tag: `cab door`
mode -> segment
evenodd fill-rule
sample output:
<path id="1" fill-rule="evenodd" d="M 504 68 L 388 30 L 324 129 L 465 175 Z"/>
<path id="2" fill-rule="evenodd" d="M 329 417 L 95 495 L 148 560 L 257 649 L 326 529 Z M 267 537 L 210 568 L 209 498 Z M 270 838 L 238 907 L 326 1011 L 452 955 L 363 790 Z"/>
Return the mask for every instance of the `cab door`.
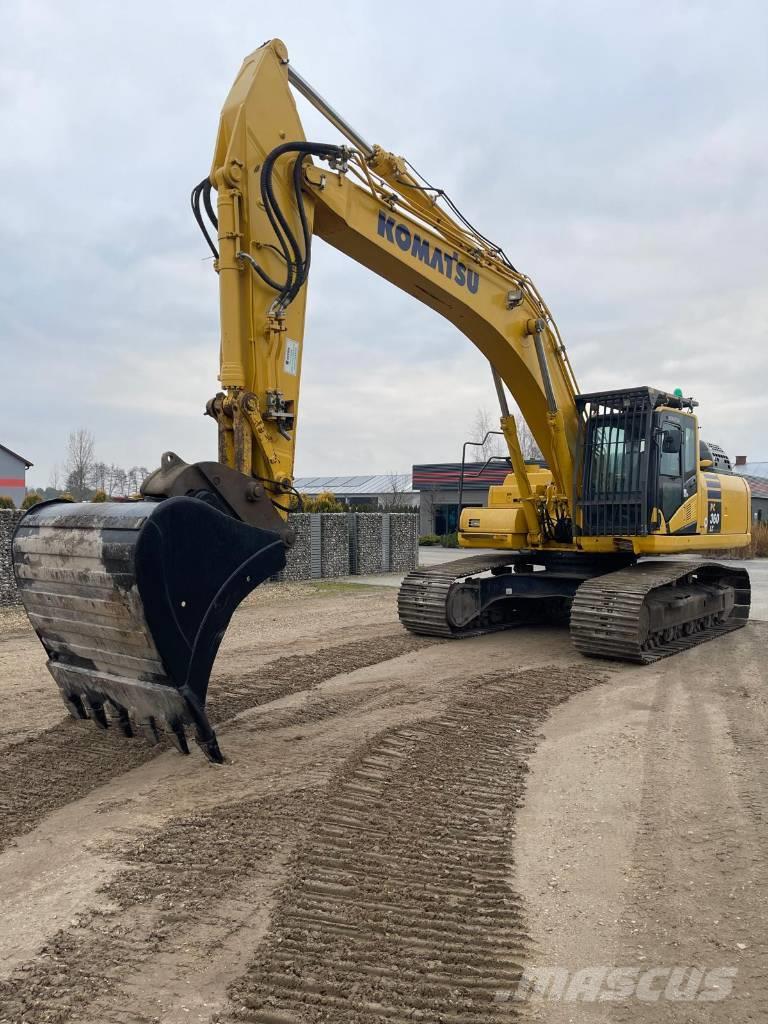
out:
<path id="1" fill-rule="evenodd" d="M 698 448 L 695 417 L 681 413 L 665 412 L 659 414 L 655 434 L 657 450 L 658 481 L 657 490 L 657 506 L 663 514 L 667 529 L 674 515 L 697 490 L 697 456 Z M 695 530 L 695 521 L 691 525 Z"/>

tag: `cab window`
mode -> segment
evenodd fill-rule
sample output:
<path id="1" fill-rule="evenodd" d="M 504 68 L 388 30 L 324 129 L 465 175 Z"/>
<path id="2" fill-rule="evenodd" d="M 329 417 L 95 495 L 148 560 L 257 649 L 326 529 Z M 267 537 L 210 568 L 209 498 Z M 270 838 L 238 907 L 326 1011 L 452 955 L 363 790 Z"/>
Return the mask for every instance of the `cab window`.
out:
<path id="1" fill-rule="evenodd" d="M 696 437 L 696 426 L 693 417 L 681 414 L 670 413 L 664 416 L 664 428 L 671 431 L 680 430 L 682 434 L 681 442 L 681 448 L 679 452 L 660 452 L 659 469 L 660 475 L 671 478 L 683 478 L 685 492 L 683 497 L 688 498 L 697 491 L 697 480 L 698 448 Z"/>
<path id="2" fill-rule="evenodd" d="M 681 477 L 681 462 L 682 450 L 677 452 L 661 452 L 659 471 L 662 476 L 677 478 Z M 674 430 L 674 427 L 670 429 Z"/>

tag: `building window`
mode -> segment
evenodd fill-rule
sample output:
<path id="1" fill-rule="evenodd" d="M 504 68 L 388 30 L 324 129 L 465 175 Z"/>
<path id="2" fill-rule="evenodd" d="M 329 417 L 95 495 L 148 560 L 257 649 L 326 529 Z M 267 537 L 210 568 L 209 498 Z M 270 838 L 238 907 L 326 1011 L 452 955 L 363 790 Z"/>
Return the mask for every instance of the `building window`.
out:
<path id="1" fill-rule="evenodd" d="M 458 504 L 439 504 L 435 506 L 434 517 L 434 531 L 439 536 L 443 536 L 457 531 L 458 527 Z"/>

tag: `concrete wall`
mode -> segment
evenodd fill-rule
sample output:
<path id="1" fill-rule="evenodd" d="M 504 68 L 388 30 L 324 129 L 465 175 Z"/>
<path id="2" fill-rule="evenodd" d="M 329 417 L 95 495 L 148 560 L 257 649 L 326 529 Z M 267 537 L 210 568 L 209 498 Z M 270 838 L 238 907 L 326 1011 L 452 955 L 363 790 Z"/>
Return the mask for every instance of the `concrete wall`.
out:
<path id="1" fill-rule="evenodd" d="M 19 603 L 19 599 L 14 576 L 11 557 L 11 540 L 17 524 L 25 514 L 21 510 L 0 509 L 0 606 L 6 606 Z"/>

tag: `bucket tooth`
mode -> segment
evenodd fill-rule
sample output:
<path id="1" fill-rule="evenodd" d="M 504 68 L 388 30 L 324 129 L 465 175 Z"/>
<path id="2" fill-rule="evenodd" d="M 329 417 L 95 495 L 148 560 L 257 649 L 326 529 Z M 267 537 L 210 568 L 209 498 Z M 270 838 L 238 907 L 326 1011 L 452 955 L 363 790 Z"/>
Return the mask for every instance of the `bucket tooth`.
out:
<path id="1" fill-rule="evenodd" d="M 103 703 L 88 697 L 84 697 L 84 704 L 87 710 L 88 717 L 94 722 L 97 727 L 107 731 L 109 724 Z"/>
<path id="2" fill-rule="evenodd" d="M 128 711 L 123 706 L 115 706 L 115 723 L 124 737 L 131 738 L 135 735 Z"/>
<path id="3" fill-rule="evenodd" d="M 88 716 L 82 700 L 80 696 L 75 694 L 62 695 L 64 702 L 72 717 L 78 720 L 86 720 Z"/>
<path id="4" fill-rule="evenodd" d="M 224 760 L 205 710 L 208 684 L 216 653 L 236 606 L 262 582 L 278 573 L 285 565 L 285 538 L 275 530 L 249 525 L 198 497 L 177 496 L 158 500 L 102 504 L 53 501 L 33 506 L 20 523 L 13 538 L 13 562 L 21 599 L 48 656 L 48 667 L 73 718 L 90 717 L 100 728 L 108 727 L 107 711 L 124 736 L 134 735 L 131 720 L 142 725 L 155 744 L 166 734 L 184 754 L 188 749 L 185 728 L 193 726 L 198 744 L 211 762 Z"/>
<path id="5" fill-rule="evenodd" d="M 141 722 L 141 731 L 148 744 L 152 746 L 156 746 L 161 742 L 162 734 L 158 727 L 154 717 L 150 717 Z"/>
<path id="6" fill-rule="evenodd" d="M 169 724 L 169 735 L 177 750 L 182 754 L 187 755 L 190 753 L 184 726 L 181 722 L 175 721 Z"/>
<path id="7" fill-rule="evenodd" d="M 211 763 L 220 764 L 224 764 L 224 758 L 218 744 L 215 731 L 211 730 L 207 736 L 203 736 L 198 732 L 196 735 L 196 742 L 206 757 Z"/>

